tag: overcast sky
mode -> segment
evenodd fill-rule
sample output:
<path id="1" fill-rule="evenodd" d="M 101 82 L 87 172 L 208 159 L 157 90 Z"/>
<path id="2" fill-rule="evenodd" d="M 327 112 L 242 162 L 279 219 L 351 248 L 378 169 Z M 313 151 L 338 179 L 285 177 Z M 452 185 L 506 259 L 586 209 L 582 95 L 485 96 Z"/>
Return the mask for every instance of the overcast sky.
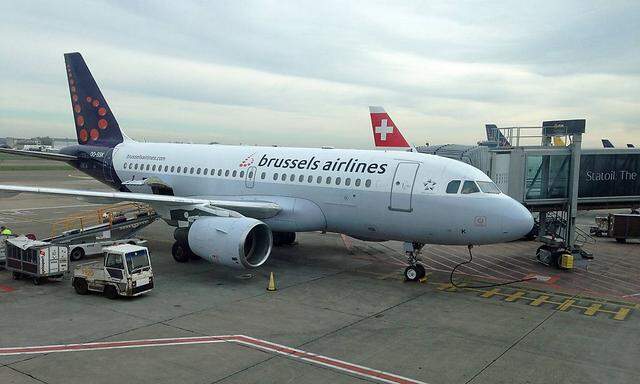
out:
<path id="1" fill-rule="evenodd" d="M 629 142 L 640 143 L 640 1 L 459 2 L 240 1 L 141 1 L 0 1 L 0 136 L 75 136 L 62 53 L 76 51 L 82 53 L 124 131 L 136 140 L 208 142 L 370 148 L 373 144 L 367 106 L 383 105 L 411 143 L 474 143 L 484 137 L 484 123 L 494 122 L 499 126 L 540 125 L 543 119 L 587 118 L 586 145 L 596 147 L 603 136 L 620 145 Z"/>

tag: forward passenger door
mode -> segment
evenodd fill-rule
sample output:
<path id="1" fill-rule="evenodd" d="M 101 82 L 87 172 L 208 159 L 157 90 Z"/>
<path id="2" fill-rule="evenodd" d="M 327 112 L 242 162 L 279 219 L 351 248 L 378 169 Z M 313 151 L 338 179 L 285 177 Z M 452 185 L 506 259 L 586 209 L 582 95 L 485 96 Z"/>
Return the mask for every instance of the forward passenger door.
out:
<path id="1" fill-rule="evenodd" d="M 420 164 L 411 162 L 400 162 L 397 166 L 391 188 L 391 192 L 389 210 L 412 212 L 412 198 L 413 190 L 418 169 Z"/>

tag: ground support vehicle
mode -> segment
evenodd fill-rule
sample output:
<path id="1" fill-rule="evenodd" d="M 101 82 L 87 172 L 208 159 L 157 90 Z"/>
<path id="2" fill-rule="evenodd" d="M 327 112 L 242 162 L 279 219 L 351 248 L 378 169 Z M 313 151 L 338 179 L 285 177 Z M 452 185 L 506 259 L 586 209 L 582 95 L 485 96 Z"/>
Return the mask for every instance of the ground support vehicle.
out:
<path id="1" fill-rule="evenodd" d="M 30 278 L 36 286 L 50 277 L 57 278 L 62 278 L 68 271 L 69 264 L 68 255 L 68 247 L 64 245 L 53 244 L 41 241 L 33 240 L 23 236 L 18 237 L 5 239 L 6 264 L 6 269 L 12 273 L 14 279 Z"/>

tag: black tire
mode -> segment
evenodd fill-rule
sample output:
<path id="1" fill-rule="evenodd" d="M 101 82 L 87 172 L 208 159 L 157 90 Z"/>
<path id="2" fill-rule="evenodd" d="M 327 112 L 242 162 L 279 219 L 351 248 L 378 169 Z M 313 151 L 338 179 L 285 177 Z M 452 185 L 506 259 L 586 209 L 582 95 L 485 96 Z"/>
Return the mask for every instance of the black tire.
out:
<path id="1" fill-rule="evenodd" d="M 81 278 L 74 278 L 73 282 L 73 286 L 77 294 L 81 295 L 85 295 L 88 294 L 88 286 L 86 280 Z"/>
<path id="2" fill-rule="evenodd" d="M 175 242 L 172 247 L 172 255 L 175 261 L 182 263 L 188 262 L 190 258 L 190 254 L 192 253 L 187 244 L 180 242 Z"/>
<path id="3" fill-rule="evenodd" d="M 296 232 L 287 232 L 285 238 L 285 244 L 290 245 L 294 244 L 296 240 Z"/>
<path id="4" fill-rule="evenodd" d="M 116 288 L 112 285 L 106 285 L 104 289 L 104 296 L 108 298 L 109 299 L 113 300 L 118 298 L 118 294 Z"/>
<path id="5" fill-rule="evenodd" d="M 616 241 L 619 243 L 626 243 L 626 238 L 616 238 Z"/>
<path id="6" fill-rule="evenodd" d="M 405 280 L 408 281 L 416 281 L 420 280 L 419 273 L 417 266 L 409 266 L 407 267 L 406 267 L 404 272 Z"/>
<path id="7" fill-rule="evenodd" d="M 32 280 L 33 284 L 35 285 L 39 285 L 43 282 L 44 278 L 38 277 L 34 277 Z"/>
<path id="8" fill-rule="evenodd" d="M 20 280 L 22 278 L 22 274 L 19 272 L 14 271 L 13 273 L 12 271 L 12 276 L 13 280 Z"/>
<path id="9" fill-rule="evenodd" d="M 426 276 L 426 271 L 425 267 L 421 264 L 416 264 L 416 268 L 418 273 L 418 281 Z"/>
<path id="10" fill-rule="evenodd" d="M 78 261 L 84 258 L 85 254 L 84 250 L 80 247 L 77 247 L 73 249 L 70 255 L 70 259 L 73 261 Z"/>

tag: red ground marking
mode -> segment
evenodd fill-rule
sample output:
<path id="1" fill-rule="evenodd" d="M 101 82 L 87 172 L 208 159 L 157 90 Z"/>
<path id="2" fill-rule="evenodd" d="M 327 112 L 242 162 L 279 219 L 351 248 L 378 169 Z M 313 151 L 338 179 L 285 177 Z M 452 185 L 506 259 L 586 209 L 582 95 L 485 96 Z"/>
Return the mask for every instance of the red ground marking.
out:
<path id="1" fill-rule="evenodd" d="M 0 348 L 0 356 L 62 352 L 83 351 L 159 346 L 198 344 L 231 342 L 261 350 L 275 353 L 310 363 L 335 369 L 356 376 L 369 378 L 380 382 L 409 384 L 424 383 L 420 381 L 381 371 L 320 355 L 258 339 L 242 335 L 222 335 L 218 336 L 211 336 L 153 339 L 122 341 L 102 342 L 24 347 L 10 347 Z"/>
<path id="2" fill-rule="evenodd" d="M 8 286 L 4 285 L 0 285 L 0 291 L 7 292 L 11 292 L 15 290 L 15 288 Z"/>

